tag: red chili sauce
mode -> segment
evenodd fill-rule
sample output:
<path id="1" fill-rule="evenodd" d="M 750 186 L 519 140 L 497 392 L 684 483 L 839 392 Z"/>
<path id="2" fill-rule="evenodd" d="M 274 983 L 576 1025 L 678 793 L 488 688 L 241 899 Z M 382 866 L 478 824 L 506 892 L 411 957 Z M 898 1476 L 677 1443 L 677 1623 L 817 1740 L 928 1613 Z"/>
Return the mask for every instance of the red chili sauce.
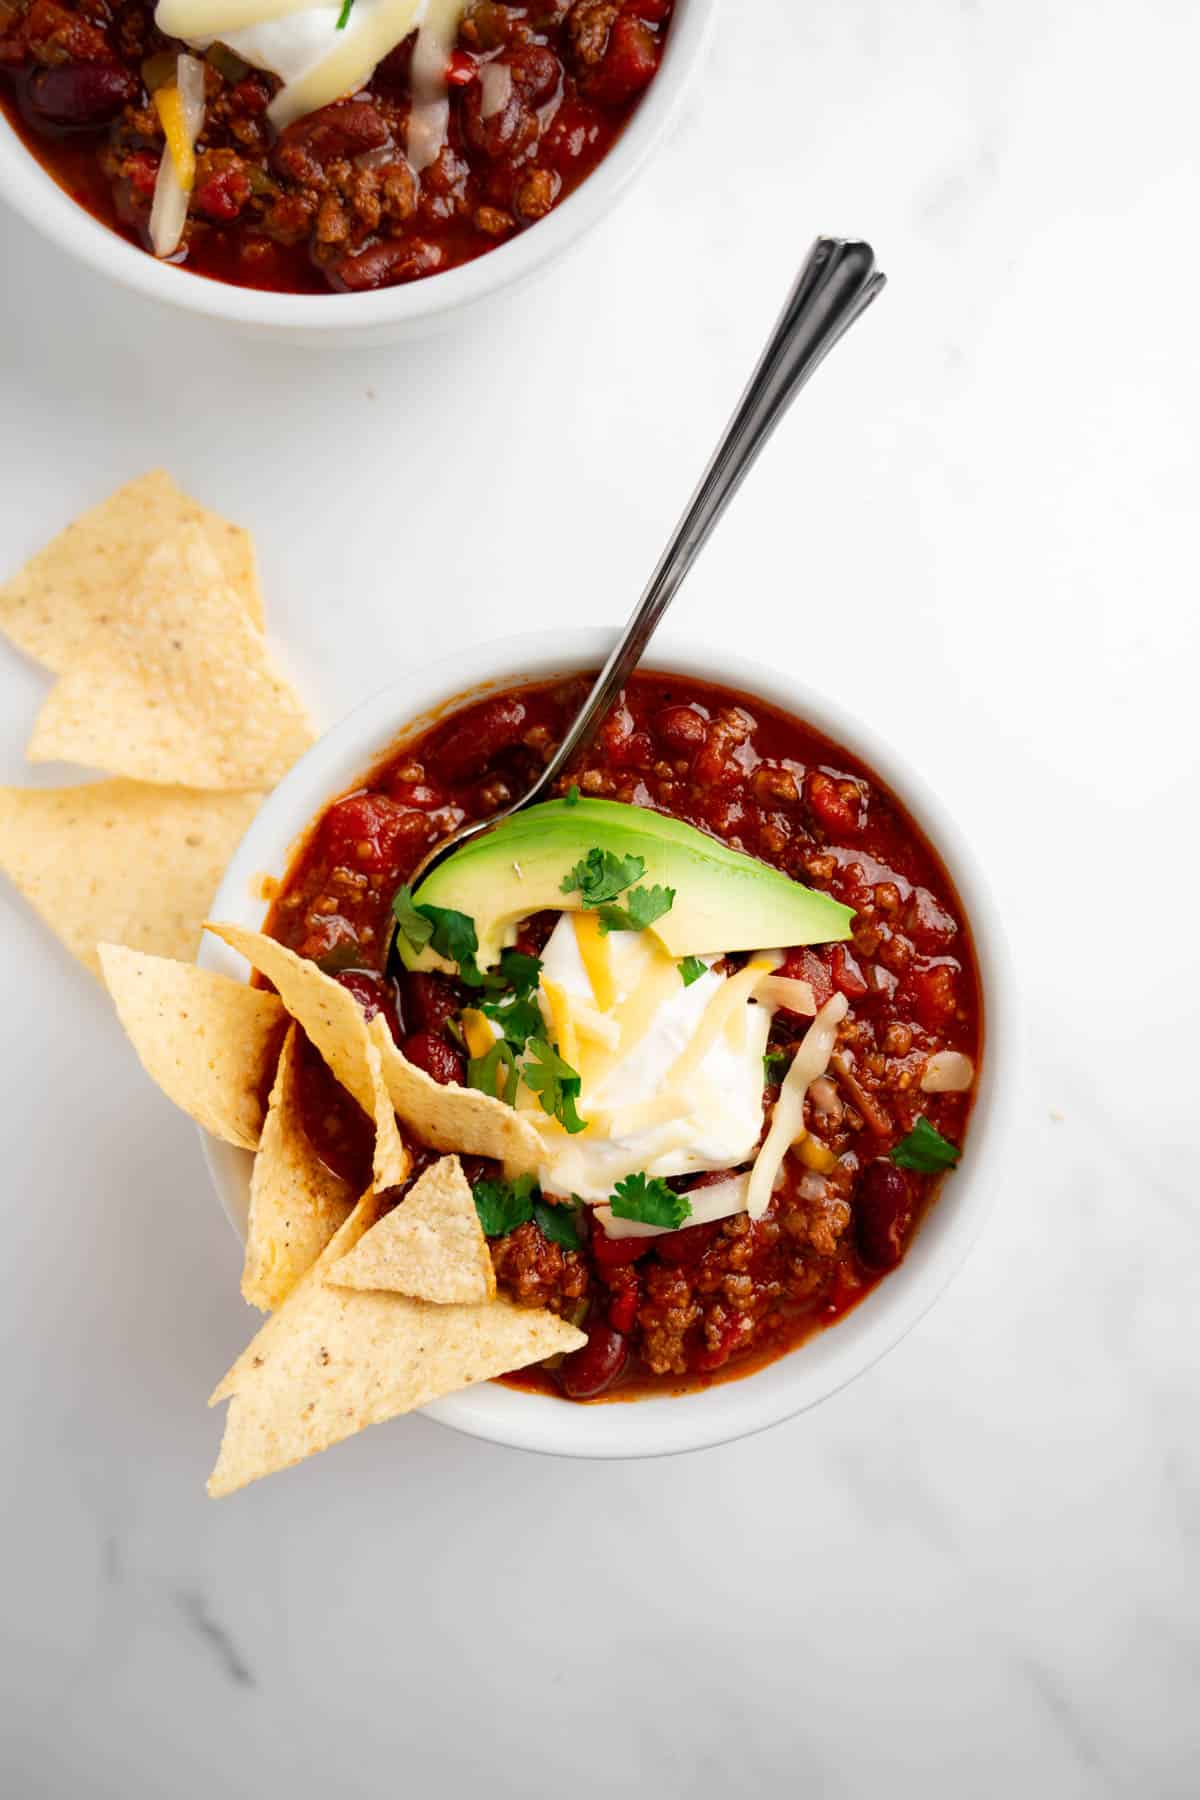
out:
<path id="1" fill-rule="evenodd" d="M 931 1053 L 955 1049 L 978 1062 L 983 1034 L 979 987 L 970 934 L 952 884 L 936 853 L 884 784 L 858 760 L 805 725 L 751 697 L 688 679 L 639 672 L 608 716 L 595 741 L 558 785 L 675 815 L 855 909 L 852 938 L 839 945 L 791 950 L 781 972 L 810 981 L 818 1007 L 836 990 L 850 1002 L 828 1077 L 810 1090 L 805 1119 L 825 1169 L 809 1167 L 793 1152 L 764 1219 L 737 1217 L 652 1238 L 609 1239 L 582 1214 L 582 1247 L 564 1250 L 530 1221 L 490 1243 L 499 1289 L 521 1304 L 552 1309 L 584 1325 L 589 1343 L 563 1361 L 505 1378 L 517 1385 L 584 1399 L 682 1390 L 757 1368 L 838 1319 L 902 1260 L 940 1179 L 896 1166 L 889 1154 L 922 1116 L 953 1144 L 962 1145 L 972 1094 L 921 1092 L 920 1078 Z M 526 790 L 556 746 L 592 679 L 583 675 L 557 684 L 516 688 L 473 704 L 396 749 L 358 791 L 328 807 L 281 885 L 267 930 L 335 975 L 372 1011 L 383 1010 L 406 1056 L 441 1082 L 464 1082 L 467 1062 L 450 1024 L 472 996 L 445 975 L 387 973 L 391 899 L 429 847 L 465 820 L 487 817 Z M 369 1181 L 372 1127 L 311 1052 L 304 1067 L 306 1128 L 323 1159 L 364 1189 Z M 780 1010 L 773 1019 L 770 1049 L 789 1057 L 808 1029 L 808 1019 Z M 537 953 L 556 915 L 527 920 L 517 947 Z M 469 1181 L 500 1172 L 479 1158 L 463 1158 Z M 725 1177 L 727 1171 L 672 1180 L 678 1192 Z M 779 1090 L 767 1085 L 764 1131 Z M 414 1176 L 432 1155 L 418 1151 Z"/>
<path id="2" fill-rule="evenodd" d="M 365 89 L 273 131 L 266 112 L 281 83 L 217 43 L 205 55 L 206 110 L 184 238 L 173 260 L 200 274 L 242 286 L 298 293 L 369 290 L 423 278 L 472 260 L 521 232 L 561 202 L 606 156 L 658 68 L 675 0 L 531 0 L 520 6 L 473 0 L 449 62 L 449 133 L 436 161 L 418 174 L 405 157 L 414 32 L 379 65 Z M 138 246 L 147 249 L 150 209 L 165 138 L 151 91 L 172 78 L 176 53 L 188 47 L 156 31 L 153 0 L 0 0 L 0 106 L 23 141 L 58 183 L 96 218 Z M 483 99 L 483 70 L 504 63 L 503 105 Z"/>

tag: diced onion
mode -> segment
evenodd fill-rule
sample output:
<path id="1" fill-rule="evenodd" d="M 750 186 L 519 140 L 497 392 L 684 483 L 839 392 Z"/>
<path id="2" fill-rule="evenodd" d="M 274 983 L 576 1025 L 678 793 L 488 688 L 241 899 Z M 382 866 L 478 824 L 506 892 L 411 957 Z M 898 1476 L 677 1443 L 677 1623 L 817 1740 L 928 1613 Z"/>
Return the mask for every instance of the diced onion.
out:
<path id="1" fill-rule="evenodd" d="M 809 983 L 800 979 L 777 975 L 771 975 L 762 982 L 756 991 L 755 998 L 761 1002 L 775 1008 L 782 1008 L 809 1017 L 815 1016 L 817 1010 L 813 990 Z"/>
<path id="2" fill-rule="evenodd" d="M 484 65 L 480 78 L 480 117 L 485 120 L 501 112 L 511 97 L 513 83 L 511 67 L 507 62 L 493 61 Z"/>
<path id="3" fill-rule="evenodd" d="M 955 1093 L 968 1091 L 974 1083 L 975 1069 L 972 1059 L 959 1051 L 940 1051 L 929 1057 L 920 1081 L 921 1091 L 928 1093 Z"/>
<path id="4" fill-rule="evenodd" d="M 149 222 L 149 233 L 154 256 L 161 258 L 171 257 L 178 248 L 185 226 L 194 171 L 194 147 L 203 126 L 205 111 L 204 64 L 196 58 L 181 52 L 177 60 L 175 86 L 178 93 L 179 122 L 183 143 L 178 142 L 180 133 L 170 133 L 160 161 Z M 169 108 L 164 114 L 164 126 L 170 114 Z"/>

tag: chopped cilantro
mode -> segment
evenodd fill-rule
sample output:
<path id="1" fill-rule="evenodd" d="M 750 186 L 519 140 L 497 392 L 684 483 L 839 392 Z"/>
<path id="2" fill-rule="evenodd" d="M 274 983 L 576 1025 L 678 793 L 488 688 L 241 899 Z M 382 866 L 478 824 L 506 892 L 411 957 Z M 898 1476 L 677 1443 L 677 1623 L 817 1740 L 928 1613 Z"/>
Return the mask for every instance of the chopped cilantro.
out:
<path id="1" fill-rule="evenodd" d="M 354 0 L 344 0 L 336 24 L 336 30 L 344 30 L 348 24 L 354 4 Z"/>
<path id="2" fill-rule="evenodd" d="M 526 1046 L 527 1058 L 520 1071 L 527 1087 L 537 1096 L 542 1110 L 559 1121 L 569 1133 L 574 1134 L 585 1129 L 585 1121 L 579 1117 L 575 1103 L 580 1091 L 581 1077 L 542 1036 L 531 1036 Z"/>
<path id="3" fill-rule="evenodd" d="M 487 1237 L 504 1236 L 534 1216 L 534 1195 L 538 1192 L 534 1176 L 526 1175 L 511 1183 L 502 1180 L 482 1179 L 473 1185 L 473 1194 L 482 1229 Z"/>
<path id="4" fill-rule="evenodd" d="M 543 963 L 538 958 L 510 948 L 502 952 L 498 971 L 485 976 L 485 985 L 511 987 L 517 998 L 525 998 L 538 987 Z"/>
<path id="5" fill-rule="evenodd" d="M 517 1051 L 523 1050 L 529 1038 L 541 1032 L 544 1028 L 542 1013 L 535 999 L 512 996 L 501 1003 L 485 1003 L 481 1008 L 484 1014 L 499 1025 L 505 1040 Z"/>
<path id="6" fill-rule="evenodd" d="M 467 1071 L 467 1085 L 512 1106 L 515 1102 L 519 1077 L 513 1045 L 504 1039 L 498 1039 L 482 1057 L 469 1059 Z"/>
<path id="7" fill-rule="evenodd" d="M 580 892 L 584 907 L 596 907 L 612 900 L 639 879 L 645 870 L 644 858 L 634 855 L 619 858 L 611 852 L 592 847 L 584 859 L 577 863 L 561 884 L 562 893 Z"/>
<path id="8" fill-rule="evenodd" d="M 456 910 L 429 905 L 423 905 L 415 909 L 431 922 L 433 928 L 430 942 L 434 951 L 457 964 L 460 979 L 468 986 L 477 987 L 483 984 L 483 977 L 478 969 L 475 959 L 478 943 L 474 922 L 469 916 Z"/>
<path id="9" fill-rule="evenodd" d="M 612 931 L 642 931 L 672 908 L 675 896 L 675 889 L 656 886 L 647 888 L 634 888 L 626 896 L 628 907 L 605 904 L 597 908 L 602 935 Z"/>
<path id="10" fill-rule="evenodd" d="M 369 960 L 361 945 L 356 941 L 340 943 L 317 960 L 317 966 L 326 974 L 335 976 L 348 970 L 363 970 L 369 968 Z"/>
<path id="11" fill-rule="evenodd" d="M 565 796 L 565 805 L 573 807 L 579 804 L 580 797 L 580 786 L 576 783 L 572 783 L 568 789 Z"/>
<path id="12" fill-rule="evenodd" d="M 581 1242 L 577 1219 L 577 1205 L 564 1202 L 554 1205 L 538 1197 L 533 1204 L 533 1217 L 545 1237 L 565 1250 L 578 1250 Z"/>
<path id="13" fill-rule="evenodd" d="M 687 1196 L 673 1192 L 660 1178 L 648 1178 L 643 1171 L 630 1175 L 616 1185 L 610 1200 L 613 1216 L 671 1229 L 678 1229 L 691 1214 L 692 1208 Z"/>
<path id="14" fill-rule="evenodd" d="M 917 1120 L 913 1128 L 891 1151 L 891 1160 L 899 1167 L 923 1173 L 936 1173 L 956 1166 L 962 1151 L 940 1134 L 922 1115 Z"/>
<path id="15" fill-rule="evenodd" d="M 417 955 L 429 946 L 439 955 L 457 964 L 459 977 L 468 987 L 479 987 L 485 983 L 475 961 L 478 943 L 473 919 L 460 912 L 427 904 L 415 905 L 410 887 L 400 888 L 393 898 L 392 909 L 399 933 Z"/>
<path id="16" fill-rule="evenodd" d="M 677 966 L 684 986 L 688 987 L 703 976 L 707 971 L 708 966 L 697 956 L 687 956 L 680 961 Z"/>
<path id="17" fill-rule="evenodd" d="M 781 1084 L 793 1059 L 792 1054 L 786 1051 L 775 1050 L 766 1052 L 763 1059 L 765 1078 L 770 1085 Z"/>
<path id="18" fill-rule="evenodd" d="M 398 933 L 403 936 L 413 952 L 418 954 L 426 948 L 433 934 L 433 923 L 423 912 L 414 906 L 411 888 L 404 886 L 399 889 L 393 897 L 392 910 L 396 921 Z"/>

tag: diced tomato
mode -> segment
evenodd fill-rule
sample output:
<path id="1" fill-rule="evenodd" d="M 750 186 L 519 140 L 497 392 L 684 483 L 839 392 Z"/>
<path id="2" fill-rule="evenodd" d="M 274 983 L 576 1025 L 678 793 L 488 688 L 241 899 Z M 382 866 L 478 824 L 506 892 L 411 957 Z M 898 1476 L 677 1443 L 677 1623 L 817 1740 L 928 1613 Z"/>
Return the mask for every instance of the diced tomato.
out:
<path id="1" fill-rule="evenodd" d="M 857 961 L 843 943 L 832 946 L 831 955 L 832 979 L 834 987 L 849 999 L 860 998 L 868 993 L 869 986 Z"/>
<path id="2" fill-rule="evenodd" d="M 451 53 L 446 70 L 446 80 L 449 87 L 463 87 L 468 85 L 475 79 L 478 72 L 478 66 L 474 58 L 467 52 L 461 49 L 456 49 Z"/>
<path id="3" fill-rule="evenodd" d="M 923 1029 L 932 1033 L 940 1031 L 956 1014 L 958 1003 L 956 964 L 942 963 L 911 972 L 905 984 L 911 999 L 916 1016 Z"/>
<path id="4" fill-rule="evenodd" d="M 714 1222 L 686 1227 L 654 1239 L 654 1248 L 660 1260 L 675 1266 L 692 1266 L 697 1263 L 721 1230 L 721 1222 Z"/>
<path id="5" fill-rule="evenodd" d="M 610 1297 L 607 1310 L 608 1322 L 616 1330 L 626 1334 L 632 1332 L 636 1319 L 639 1296 L 639 1285 L 637 1276 L 632 1267 L 626 1266 L 615 1272 L 616 1279 L 610 1288 Z"/>
<path id="6" fill-rule="evenodd" d="M 634 1262 L 647 1253 L 655 1240 L 638 1236 L 611 1238 L 600 1227 L 593 1229 L 591 1244 L 592 1257 L 600 1269 L 609 1269 Z"/>
<path id="7" fill-rule="evenodd" d="M 330 862 L 376 873 L 386 872 L 394 863 L 397 848 L 401 843 L 415 847 L 427 841 L 435 829 L 424 812 L 401 807 L 380 794 L 357 794 L 337 803 L 326 815 L 322 825 L 322 846 Z"/>
<path id="8" fill-rule="evenodd" d="M 834 977 L 829 952 L 805 947 L 789 951 L 785 961 L 780 970 L 780 975 L 808 982 L 812 989 L 815 1003 L 818 1009 L 826 1003 L 834 990 Z"/>
<path id="9" fill-rule="evenodd" d="M 228 222 L 236 218 L 251 195 L 250 179 L 242 168 L 221 169 L 195 190 L 193 204 L 197 210 L 216 222 Z"/>

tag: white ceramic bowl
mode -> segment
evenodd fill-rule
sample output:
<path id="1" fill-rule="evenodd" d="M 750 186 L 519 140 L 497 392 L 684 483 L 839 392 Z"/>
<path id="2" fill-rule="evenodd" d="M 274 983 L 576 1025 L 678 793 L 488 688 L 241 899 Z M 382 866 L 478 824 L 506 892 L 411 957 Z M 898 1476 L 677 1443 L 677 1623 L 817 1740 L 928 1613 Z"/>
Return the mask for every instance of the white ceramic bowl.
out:
<path id="1" fill-rule="evenodd" d="M 39 231 L 102 274 L 142 294 L 193 314 L 266 332 L 281 340 L 320 346 L 377 343 L 438 327 L 456 314 L 525 279 L 562 252 L 608 211 L 672 124 L 704 49 L 719 0 L 679 0 L 660 68 L 620 138 L 590 176 L 564 202 L 529 230 L 460 268 L 414 283 L 362 294 L 291 295 L 234 287 L 158 261 L 97 221 L 50 178 L 0 115 L 0 194 Z"/>
<path id="2" fill-rule="evenodd" d="M 981 1078 L 962 1162 L 942 1191 L 902 1263 L 839 1323 L 760 1371 L 695 1393 L 586 1407 L 489 1383 L 466 1390 L 427 1407 L 428 1415 L 467 1433 L 523 1449 L 589 1457 L 641 1457 L 703 1448 L 761 1430 L 825 1399 L 876 1361 L 919 1320 L 959 1266 L 982 1223 L 998 1178 L 1000 1115 L 1011 1084 L 1009 994 L 1003 944 L 987 887 L 955 825 L 920 779 L 862 725 L 791 677 L 733 655 L 708 653 L 667 638 L 655 642 L 648 666 L 725 684 L 793 713 L 858 755 L 891 786 L 943 856 L 971 923 L 984 992 L 987 1036 Z M 611 632 L 568 629 L 503 640 L 417 668 L 353 712 L 309 751 L 265 803 L 235 855 L 214 903 L 213 918 L 258 929 L 267 910 L 259 896 L 262 875 L 282 877 L 298 839 L 328 802 L 354 787 L 407 729 L 513 683 L 599 667 L 613 644 Z M 233 1223 L 244 1236 L 251 1157 L 205 1137 L 206 1152 L 217 1190 Z M 218 941 L 207 938 L 200 959 L 205 965 L 245 979 L 246 963 Z"/>

